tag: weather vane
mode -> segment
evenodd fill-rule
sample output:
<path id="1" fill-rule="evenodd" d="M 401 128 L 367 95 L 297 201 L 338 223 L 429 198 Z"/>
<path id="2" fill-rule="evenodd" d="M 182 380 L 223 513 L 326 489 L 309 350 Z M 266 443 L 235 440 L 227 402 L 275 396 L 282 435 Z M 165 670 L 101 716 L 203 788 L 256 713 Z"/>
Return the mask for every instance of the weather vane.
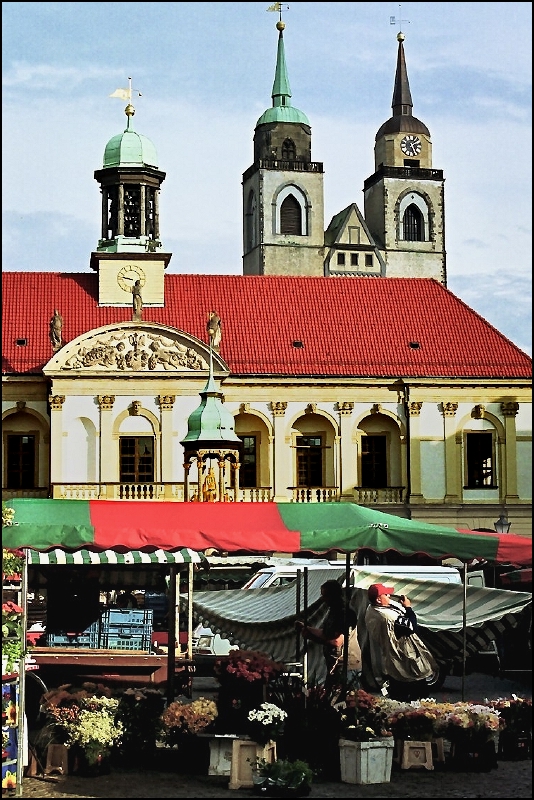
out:
<path id="1" fill-rule="evenodd" d="M 131 103 L 132 95 L 133 93 L 137 94 L 140 98 L 142 96 L 141 92 L 135 89 L 132 89 L 132 78 L 128 77 L 129 84 L 128 88 L 119 88 L 114 91 L 109 97 L 116 97 Z"/>
<path id="2" fill-rule="evenodd" d="M 392 25 L 399 24 L 399 34 L 401 31 L 401 26 L 402 22 L 410 23 L 410 20 L 404 19 L 401 18 L 401 4 L 399 4 L 399 16 L 398 20 L 395 16 L 390 16 L 390 24 Z"/>
<path id="3" fill-rule="evenodd" d="M 279 12 L 279 21 L 282 21 L 282 10 L 289 10 L 289 5 L 280 2 L 276 2 L 267 8 L 267 11 L 272 12 Z"/>

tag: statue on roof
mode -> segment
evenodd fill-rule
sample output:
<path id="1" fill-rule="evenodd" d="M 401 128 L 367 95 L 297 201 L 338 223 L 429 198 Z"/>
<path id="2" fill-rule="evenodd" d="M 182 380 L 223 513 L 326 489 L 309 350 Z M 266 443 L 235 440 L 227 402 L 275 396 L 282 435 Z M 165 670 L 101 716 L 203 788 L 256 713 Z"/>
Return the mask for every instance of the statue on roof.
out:
<path id="1" fill-rule="evenodd" d="M 133 313 L 133 321 L 141 321 L 142 317 L 142 312 L 143 302 L 141 292 L 141 282 L 138 278 L 135 283 L 132 289 Z"/>
<path id="2" fill-rule="evenodd" d="M 54 352 L 58 351 L 62 346 L 63 343 L 62 338 L 62 334 L 63 318 L 57 309 L 55 309 L 53 315 L 50 320 L 50 338 Z"/>
<path id="3" fill-rule="evenodd" d="M 207 326 L 207 332 L 208 330 L 211 346 L 218 351 L 221 339 L 221 320 L 216 311 L 210 311 Z"/>

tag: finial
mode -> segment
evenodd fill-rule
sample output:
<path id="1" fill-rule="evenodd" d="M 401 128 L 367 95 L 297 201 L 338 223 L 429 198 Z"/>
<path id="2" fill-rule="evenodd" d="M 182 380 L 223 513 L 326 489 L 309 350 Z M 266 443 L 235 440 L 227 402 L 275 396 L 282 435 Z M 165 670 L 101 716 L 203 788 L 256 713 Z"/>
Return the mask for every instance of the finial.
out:
<path id="1" fill-rule="evenodd" d="M 268 7 L 267 11 L 272 12 L 279 12 L 279 20 L 276 25 L 277 30 L 281 32 L 285 29 L 285 24 L 282 20 L 282 10 L 289 10 L 289 5 L 279 2 L 275 2 L 269 7 Z"/>
<path id="2" fill-rule="evenodd" d="M 390 24 L 394 25 L 398 23 L 399 25 L 399 31 L 397 35 L 397 40 L 400 42 L 404 41 L 405 37 L 401 30 L 401 26 L 402 22 L 410 23 L 410 21 L 406 19 L 401 19 L 401 4 L 399 4 L 399 16 L 398 20 L 395 16 L 390 16 Z"/>
<path id="3" fill-rule="evenodd" d="M 135 109 L 131 103 L 132 95 L 134 93 L 141 97 L 142 95 L 140 91 L 132 88 L 132 78 L 128 76 L 129 88 L 119 88 L 109 95 L 111 97 L 117 97 L 128 102 L 128 103 L 125 109 L 125 113 L 128 118 L 128 127 L 129 127 L 131 119 L 135 113 Z"/>

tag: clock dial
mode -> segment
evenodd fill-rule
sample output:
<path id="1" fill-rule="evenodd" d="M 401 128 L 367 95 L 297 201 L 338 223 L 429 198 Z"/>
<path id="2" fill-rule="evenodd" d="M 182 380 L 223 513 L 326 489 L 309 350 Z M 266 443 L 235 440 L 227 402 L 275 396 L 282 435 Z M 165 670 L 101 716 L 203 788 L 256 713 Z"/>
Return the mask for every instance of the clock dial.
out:
<path id="1" fill-rule="evenodd" d="M 126 265 L 120 269 L 117 275 L 117 281 L 121 289 L 130 293 L 132 293 L 136 281 L 139 280 L 142 287 L 145 284 L 146 278 L 144 271 L 139 265 Z"/>
<path id="2" fill-rule="evenodd" d="M 401 141 L 400 146 L 403 153 L 407 156 L 416 156 L 420 154 L 422 145 L 420 138 L 414 135 L 406 135 Z"/>

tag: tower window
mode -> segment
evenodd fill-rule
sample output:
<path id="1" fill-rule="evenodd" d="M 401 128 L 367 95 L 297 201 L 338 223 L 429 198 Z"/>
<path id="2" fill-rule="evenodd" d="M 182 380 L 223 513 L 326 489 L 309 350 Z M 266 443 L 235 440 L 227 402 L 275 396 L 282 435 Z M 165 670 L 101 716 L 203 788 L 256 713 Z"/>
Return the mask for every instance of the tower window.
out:
<path id="1" fill-rule="evenodd" d="M 409 241 L 424 241 L 424 221 L 421 212 L 417 206 L 411 203 L 407 208 L 404 214 L 403 223 L 404 240 Z"/>
<path id="2" fill-rule="evenodd" d="M 372 267 L 373 265 L 373 258 L 372 254 L 365 254 L 365 266 L 368 267 Z"/>
<path id="3" fill-rule="evenodd" d="M 351 266 L 353 267 L 357 267 L 358 265 L 358 254 L 356 253 L 351 253 Z"/>
<path id="4" fill-rule="evenodd" d="M 300 205 L 294 196 L 290 193 L 283 201 L 280 208 L 280 232 L 283 234 L 288 234 L 301 235 L 302 231 L 302 210 Z"/>
<path id="5" fill-rule="evenodd" d="M 345 257 L 345 253 L 337 253 L 337 265 L 340 266 L 345 266 L 346 261 Z"/>
<path id="6" fill-rule="evenodd" d="M 124 189 L 124 232 L 125 236 L 133 237 L 137 237 L 141 235 L 140 202 L 140 187 L 136 186 L 131 186 Z"/>
<path id="7" fill-rule="evenodd" d="M 296 147 L 294 142 L 290 139 L 286 139 L 283 143 L 282 148 L 282 160 L 287 160 L 292 161 L 296 159 Z"/>

